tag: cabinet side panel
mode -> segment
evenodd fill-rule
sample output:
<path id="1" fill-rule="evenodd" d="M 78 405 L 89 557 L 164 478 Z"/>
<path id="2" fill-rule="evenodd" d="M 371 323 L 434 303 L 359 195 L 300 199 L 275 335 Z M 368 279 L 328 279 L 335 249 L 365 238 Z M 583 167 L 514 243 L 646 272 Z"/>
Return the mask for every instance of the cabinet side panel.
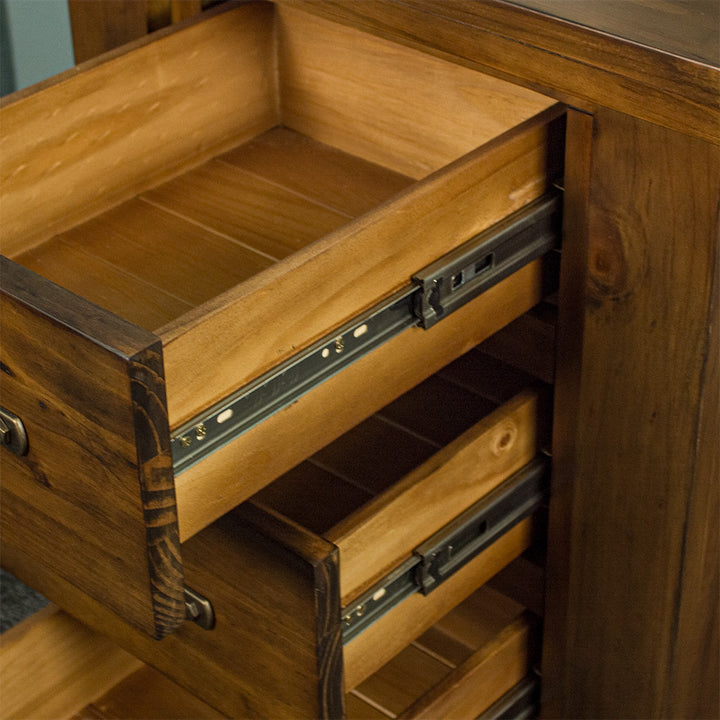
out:
<path id="1" fill-rule="evenodd" d="M 159 637 L 172 630 L 184 617 L 181 565 L 160 342 L 150 334 L 140 330 L 3 258 L 0 300 L 2 331 L 0 387 L 3 407 L 21 417 L 28 435 L 28 453 L 19 457 L 3 449 L 2 530 L 4 550 L 15 545 L 41 563 L 47 572 L 61 575 L 143 631 Z M 7 568 L 23 579 L 23 567 Z"/>
<path id="2" fill-rule="evenodd" d="M 604 109 L 596 114 L 589 206 L 588 258 L 579 410 L 573 436 L 575 470 L 569 518 L 569 553 L 565 626 L 565 661 L 554 670 L 564 676 L 563 699 L 554 712 L 564 717 L 626 718 L 718 716 L 717 693 L 707 693 L 705 701 L 716 705 L 699 708 L 697 689 L 717 683 L 717 566 L 716 516 L 718 485 L 710 464 L 698 460 L 698 443 L 707 443 L 717 402 L 702 399 L 712 384 L 708 382 L 709 329 L 711 325 L 713 280 L 717 255 L 717 207 L 720 190 L 720 150 L 704 142 Z"/>

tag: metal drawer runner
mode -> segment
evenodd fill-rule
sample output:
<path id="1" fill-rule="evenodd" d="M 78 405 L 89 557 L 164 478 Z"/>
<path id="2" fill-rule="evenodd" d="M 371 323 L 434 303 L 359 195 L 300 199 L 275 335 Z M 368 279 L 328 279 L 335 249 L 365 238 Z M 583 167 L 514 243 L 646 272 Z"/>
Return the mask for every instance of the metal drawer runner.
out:
<path id="1" fill-rule="evenodd" d="M 368 352 L 410 327 L 430 328 L 447 316 L 532 261 L 560 246 L 561 192 L 553 192 L 528 205 L 414 275 L 406 288 L 267 373 L 180 428 L 172 439 L 173 467 L 176 476 L 297 399 Z"/>
<path id="2" fill-rule="evenodd" d="M 418 592 L 427 595 L 495 541 L 537 510 L 546 502 L 550 459 L 540 456 L 521 469 L 416 548 L 409 559 L 343 610 L 343 644 L 348 643 L 376 620 L 407 597 Z"/>

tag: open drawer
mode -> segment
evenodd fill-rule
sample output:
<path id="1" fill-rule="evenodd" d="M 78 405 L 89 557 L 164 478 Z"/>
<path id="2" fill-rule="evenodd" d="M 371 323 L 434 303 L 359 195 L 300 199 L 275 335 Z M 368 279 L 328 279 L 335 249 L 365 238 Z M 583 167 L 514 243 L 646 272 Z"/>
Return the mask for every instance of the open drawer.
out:
<path id="1" fill-rule="evenodd" d="M 250 2 L 65 75 L 50 85 L 12 97 L 2 106 L 2 403 L 23 425 L 28 445 L 19 455 L 3 452 L 2 538 L 151 636 L 161 637 L 176 628 L 185 616 L 181 543 L 312 453 L 535 304 L 542 297 L 545 259 L 535 258 L 442 321 L 425 330 L 409 324 L 380 347 L 287 405 L 178 471 L 177 454 L 185 447 L 209 447 L 206 436 L 227 415 L 225 404 L 304 351 L 342 355 L 344 327 L 362 335 L 365 313 L 404 294 L 416 274 L 539 199 L 561 172 L 562 112 L 547 99 L 468 69 L 283 6 Z M 492 252 L 471 266 L 480 275 L 494 263 Z M 447 283 L 464 285 L 467 267 L 448 276 Z"/>
<path id="2" fill-rule="evenodd" d="M 188 622 L 159 643 L 113 618 L 107 609 L 81 598 L 68 582 L 55 584 L 65 603 L 82 607 L 83 618 L 222 713 L 232 717 L 314 718 L 342 716 L 346 693 L 365 697 L 370 680 L 406 648 L 542 538 L 544 479 L 540 458 L 546 427 L 541 391 L 523 389 L 526 379 L 474 349 L 441 371 L 182 544 L 186 581 L 192 590 L 198 618 L 206 627 Z M 491 676 L 484 694 L 501 693 L 526 673 L 529 661 L 527 655 L 515 657 L 517 676 Z M 524 648 L 529 634 L 525 623 L 512 630 L 512 647 Z M 365 548 L 357 554 L 343 539 L 357 534 Z M 395 450 L 386 462 L 383 444 Z M 372 521 L 389 517 L 378 530 Z M 429 501 L 418 504 L 418 492 Z M 507 579 L 496 587 L 511 587 Z"/>
<path id="3" fill-rule="evenodd" d="M 516 600 L 488 586 L 483 586 L 406 647 L 369 678 L 345 696 L 345 717 L 349 720 L 384 720 L 388 718 L 447 718 L 489 720 L 536 717 L 539 707 L 539 679 L 532 673 L 539 658 L 539 621 Z M 144 666 L 112 688 L 75 716 L 74 720 L 89 718 L 191 718 L 195 720 L 226 717 L 150 667 Z"/>

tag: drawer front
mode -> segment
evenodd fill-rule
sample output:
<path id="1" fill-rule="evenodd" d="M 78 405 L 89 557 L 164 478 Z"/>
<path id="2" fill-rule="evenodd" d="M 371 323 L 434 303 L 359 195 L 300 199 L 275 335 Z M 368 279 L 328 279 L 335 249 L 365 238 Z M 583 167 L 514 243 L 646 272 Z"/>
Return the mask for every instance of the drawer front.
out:
<path id="1" fill-rule="evenodd" d="M 184 618 L 182 571 L 178 563 L 179 543 L 166 409 L 161 347 L 157 339 L 6 259 L 0 257 L 2 327 L 0 390 L 3 406 L 21 419 L 27 435 L 27 449 L 21 456 L 0 448 L 2 467 L 2 536 L 5 551 L 12 545 L 26 551 L 51 574 L 60 574 L 134 626 L 158 638 L 173 630 Z M 7 567 L 19 577 L 24 577 L 23 567 Z M 12 553 L 4 552 L 4 561 L 7 565 Z"/>

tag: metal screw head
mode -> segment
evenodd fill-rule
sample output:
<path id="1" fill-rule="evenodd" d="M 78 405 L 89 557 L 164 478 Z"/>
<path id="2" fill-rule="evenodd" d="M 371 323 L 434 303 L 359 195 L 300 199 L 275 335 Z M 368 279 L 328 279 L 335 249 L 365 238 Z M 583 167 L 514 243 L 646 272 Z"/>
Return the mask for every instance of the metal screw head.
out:
<path id="1" fill-rule="evenodd" d="M 192 442 L 192 438 L 188 436 L 181 436 L 179 439 L 180 446 L 184 448 L 189 447 Z"/>
<path id="2" fill-rule="evenodd" d="M 343 352 L 344 348 L 344 340 L 342 336 L 340 336 L 335 339 L 335 350 L 338 354 Z"/>
<path id="3" fill-rule="evenodd" d="M 197 440 L 204 440 L 207 434 L 207 429 L 204 423 L 199 423 L 195 428 L 195 435 Z"/>

